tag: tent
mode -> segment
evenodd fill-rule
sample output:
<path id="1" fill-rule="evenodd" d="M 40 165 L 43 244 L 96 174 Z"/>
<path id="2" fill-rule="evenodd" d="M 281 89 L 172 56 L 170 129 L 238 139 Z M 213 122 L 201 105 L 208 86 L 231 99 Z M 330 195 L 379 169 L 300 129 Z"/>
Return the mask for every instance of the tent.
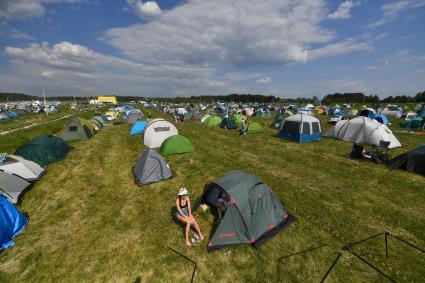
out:
<path id="1" fill-rule="evenodd" d="M 102 124 L 103 127 L 108 126 L 108 121 L 106 117 L 104 116 L 98 115 L 96 115 L 92 118 L 96 120 L 101 124 Z"/>
<path id="2" fill-rule="evenodd" d="M 87 125 L 90 122 L 84 121 L 83 122 L 83 118 L 75 117 L 69 121 L 65 126 L 60 137 L 61 139 L 65 141 L 69 141 L 86 140 L 91 138 L 92 136 L 92 132 Z"/>
<path id="3" fill-rule="evenodd" d="M 62 160 L 71 149 L 63 140 L 57 137 L 44 135 L 35 138 L 28 143 L 18 148 L 14 154 L 35 162 L 42 166 L 50 164 L 50 163 Z"/>
<path id="4" fill-rule="evenodd" d="M 129 124 L 133 124 L 140 120 L 142 120 L 144 117 L 141 111 L 137 109 L 133 110 L 131 110 L 127 112 L 127 121 Z"/>
<path id="5" fill-rule="evenodd" d="M 363 109 L 357 113 L 357 116 L 361 116 L 368 117 L 373 119 L 376 114 L 376 111 L 374 109 L 370 108 L 365 108 L 367 109 Z"/>
<path id="6" fill-rule="evenodd" d="M 12 202 L 17 203 L 19 199 L 20 194 L 29 186 L 31 185 L 31 183 L 20 177 L 0 171 L 0 194 L 3 194 L 9 198 Z"/>
<path id="7" fill-rule="evenodd" d="M 15 243 L 11 240 L 21 233 L 24 229 L 28 223 L 28 219 L 11 203 L 9 201 L 5 196 L 0 195 L 0 250 L 5 249 L 14 245 Z"/>
<path id="8" fill-rule="evenodd" d="M 248 125 L 247 133 L 250 134 L 259 133 L 263 132 L 263 130 L 259 123 L 255 122 L 250 122 Z"/>
<path id="9" fill-rule="evenodd" d="M 222 219 L 217 225 L 208 244 L 208 251 L 211 252 L 223 247 L 241 244 L 251 244 L 256 248 L 274 236 L 290 223 L 294 221 L 295 218 L 287 213 L 286 209 L 277 196 L 266 183 L 257 177 L 241 171 L 232 171 L 222 178 L 210 184 L 206 187 L 194 206 L 194 210 L 202 204 L 207 204 L 215 211 L 217 204 L 217 199 L 224 193 L 229 200 L 228 206 Z"/>
<path id="10" fill-rule="evenodd" d="M 407 120 L 400 125 L 401 127 L 405 128 L 416 129 L 420 129 L 422 124 L 422 121 L 423 119 L 419 117 L 417 117 L 409 120 Z"/>
<path id="11" fill-rule="evenodd" d="M 362 145 L 365 144 L 379 147 L 383 145 L 382 142 L 389 143 L 387 148 L 393 148 L 401 146 L 400 142 L 397 139 L 385 124 L 382 124 L 375 120 L 367 117 L 360 116 L 349 120 L 342 120 L 338 122 L 327 132 L 325 136 L 332 138 L 351 142 Z"/>
<path id="12" fill-rule="evenodd" d="M 8 115 L 6 113 L 2 112 L 0 114 L 0 121 L 3 120 L 10 119 Z"/>
<path id="13" fill-rule="evenodd" d="M 222 120 L 222 118 L 218 116 L 209 116 L 206 120 L 205 118 L 204 124 L 206 124 L 208 126 L 219 126 Z"/>
<path id="14" fill-rule="evenodd" d="M 140 156 L 136 164 L 133 168 L 134 178 L 135 176 L 135 181 L 139 186 L 144 185 L 161 181 L 172 177 L 173 175 L 171 170 L 169 166 L 163 158 L 163 157 L 151 149 L 148 149 Z"/>
<path id="15" fill-rule="evenodd" d="M 219 126 L 220 128 L 227 129 L 236 129 L 237 127 L 237 125 L 234 120 L 233 120 L 229 118 L 224 118 L 221 122 Z"/>
<path id="16" fill-rule="evenodd" d="M 193 151 L 193 147 L 190 141 L 185 137 L 181 135 L 173 135 L 164 140 L 160 147 L 159 152 L 163 155 L 167 155 L 184 153 L 188 153 Z"/>
<path id="17" fill-rule="evenodd" d="M 151 120 L 145 128 L 144 137 L 144 143 L 147 147 L 152 148 L 156 148 L 160 147 L 163 141 L 169 137 L 178 134 L 177 128 L 170 122 L 160 118 Z"/>
<path id="18" fill-rule="evenodd" d="M 379 113 L 381 114 L 375 114 L 373 118 L 379 122 L 383 124 L 387 125 L 389 122 L 388 118 L 383 114 Z"/>
<path id="19" fill-rule="evenodd" d="M 97 119 L 93 119 L 95 118 L 93 117 L 89 119 L 89 122 L 91 122 L 95 131 L 101 131 L 99 130 L 103 127 L 102 123 L 100 123 Z"/>
<path id="20" fill-rule="evenodd" d="M 422 117 L 420 118 L 425 118 L 425 105 L 423 105 L 422 108 L 417 111 L 418 116 Z"/>
<path id="21" fill-rule="evenodd" d="M 147 126 L 148 122 L 149 121 L 143 120 L 139 120 L 141 121 L 137 121 L 132 127 L 131 132 L 130 130 L 130 135 L 134 135 L 143 134 L 146 126 Z"/>
<path id="22" fill-rule="evenodd" d="M 407 170 L 407 171 L 416 173 L 425 176 L 425 144 L 408 152 L 401 154 L 394 158 L 387 164 L 390 170 L 401 169 Z"/>
<path id="23" fill-rule="evenodd" d="M 406 115 L 405 120 L 409 120 L 414 118 L 419 117 L 417 113 L 412 112 L 408 112 Z"/>
<path id="24" fill-rule="evenodd" d="M 274 118 L 274 120 L 270 126 L 272 128 L 276 128 L 276 129 L 280 128 L 283 122 L 287 117 L 292 116 L 285 112 L 281 114 L 277 114 Z"/>
<path id="25" fill-rule="evenodd" d="M 33 161 L 27 160 L 21 157 L 13 155 L 9 155 L 7 159 L 4 162 L 0 163 L 0 171 L 3 171 L 7 173 L 13 174 L 27 180 L 28 181 L 32 181 L 39 180 L 42 175 L 44 174 L 45 170 Z"/>
<path id="26" fill-rule="evenodd" d="M 234 121 L 237 124 L 235 125 L 240 125 L 242 122 L 243 121 L 247 119 L 248 118 L 244 115 L 240 114 L 237 114 L 230 117 L 230 119 Z"/>
<path id="27" fill-rule="evenodd" d="M 281 128 L 278 135 L 281 138 L 296 141 L 301 143 L 313 141 L 319 141 L 321 138 L 321 130 L 320 121 L 316 118 L 312 116 L 307 114 L 303 114 L 299 113 L 291 116 L 285 119 L 282 124 Z"/>

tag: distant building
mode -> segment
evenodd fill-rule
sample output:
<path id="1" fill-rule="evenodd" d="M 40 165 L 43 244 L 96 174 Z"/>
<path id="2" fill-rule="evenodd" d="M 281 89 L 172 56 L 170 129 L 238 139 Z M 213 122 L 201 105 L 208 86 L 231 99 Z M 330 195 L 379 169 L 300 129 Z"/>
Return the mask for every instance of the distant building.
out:
<path id="1" fill-rule="evenodd" d="M 98 103 L 101 104 L 117 104 L 117 101 L 115 96 L 99 96 L 98 99 Z"/>

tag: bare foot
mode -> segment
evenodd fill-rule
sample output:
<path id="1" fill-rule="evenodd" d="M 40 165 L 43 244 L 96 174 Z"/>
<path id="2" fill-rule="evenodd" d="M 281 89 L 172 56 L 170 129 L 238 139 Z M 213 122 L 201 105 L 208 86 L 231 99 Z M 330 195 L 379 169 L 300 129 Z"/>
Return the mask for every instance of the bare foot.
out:
<path id="1" fill-rule="evenodd" d="M 192 246 L 191 242 L 187 240 L 186 241 L 186 245 L 188 246 Z"/>

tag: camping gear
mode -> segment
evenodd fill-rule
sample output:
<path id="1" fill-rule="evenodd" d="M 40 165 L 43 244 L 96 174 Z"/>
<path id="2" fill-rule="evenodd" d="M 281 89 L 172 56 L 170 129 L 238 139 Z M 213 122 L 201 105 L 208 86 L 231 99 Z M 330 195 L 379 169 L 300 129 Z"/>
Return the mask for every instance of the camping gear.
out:
<path id="1" fill-rule="evenodd" d="M 66 141 L 70 141 L 87 140 L 91 138 L 93 134 L 91 130 L 90 131 L 90 127 L 92 127 L 91 123 L 86 120 L 83 119 L 78 117 L 75 117 L 69 121 L 65 126 L 60 137 L 62 140 Z"/>
<path id="2" fill-rule="evenodd" d="M 195 204 L 194 209 L 205 203 L 211 207 L 211 210 L 217 210 L 217 200 L 224 193 L 229 199 L 225 213 L 222 219 L 217 225 L 214 230 L 215 231 L 208 245 L 208 251 L 211 252 L 220 248 L 244 243 L 251 244 L 257 248 L 266 241 L 274 236 L 289 224 L 294 221 L 295 218 L 287 213 L 286 209 L 277 196 L 266 183 L 257 177 L 241 171 L 232 171 L 222 178 L 209 184 L 205 189 Z"/>
<path id="3" fill-rule="evenodd" d="M 50 135 L 43 135 L 35 138 L 28 143 L 20 147 L 15 151 L 15 155 L 17 155 L 29 160 L 33 161 L 42 166 L 44 166 L 57 161 L 62 160 L 71 149 L 63 140 L 57 137 Z"/>
<path id="4" fill-rule="evenodd" d="M 236 129 L 237 127 L 237 125 L 234 120 L 233 120 L 229 118 L 224 118 L 221 122 L 219 126 L 220 128 L 227 129 Z"/>
<path id="5" fill-rule="evenodd" d="M 7 173 L 16 175 L 28 181 L 32 181 L 39 180 L 45 171 L 44 169 L 34 162 L 15 155 L 9 155 L 7 159 L 2 163 L 0 163 L 0 171 L 3 171 Z"/>
<path id="6" fill-rule="evenodd" d="M 240 125 L 242 122 L 243 121 L 247 119 L 248 118 L 244 115 L 240 114 L 237 114 L 230 117 L 230 119 L 234 121 L 237 124 L 235 125 Z"/>
<path id="7" fill-rule="evenodd" d="M 263 132 L 263 130 L 259 123 L 255 122 L 249 122 L 248 127 L 246 133 L 250 134 L 259 133 Z"/>
<path id="8" fill-rule="evenodd" d="M 282 124 L 281 128 L 278 135 L 281 138 L 296 141 L 302 143 L 313 141 L 319 141 L 321 138 L 321 130 L 320 121 L 316 118 L 312 116 L 307 114 L 303 114 L 299 113 L 291 116 L 285 119 Z"/>
<path id="9" fill-rule="evenodd" d="M 164 140 L 160 147 L 159 152 L 163 155 L 167 155 L 184 153 L 188 153 L 193 151 L 193 147 L 190 141 L 185 137 L 181 135 L 173 135 Z"/>
<path id="10" fill-rule="evenodd" d="M 32 184 L 30 183 L 24 179 L 14 175 L 1 171 L 0 172 L 0 194 L 2 193 L 10 199 L 13 203 L 17 203 L 19 201 L 19 197 L 22 192 L 29 186 Z"/>
<path id="11" fill-rule="evenodd" d="M 222 120 L 222 118 L 218 116 L 209 116 L 209 117 L 205 119 L 204 124 L 211 127 L 212 126 L 219 126 Z"/>
<path id="12" fill-rule="evenodd" d="M 152 148 L 156 148 L 160 147 L 164 140 L 171 136 L 179 134 L 177 128 L 170 122 L 160 118 L 151 120 L 146 126 L 144 134 L 144 143 L 147 147 Z"/>
<path id="13" fill-rule="evenodd" d="M 283 122 L 287 117 L 292 116 L 285 112 L 281 114 L 277 114 L 274 118 L 274 120 L 270 126 L 272 128 L 276 128 L 276 129 L 280 128 Z"/>
<path id="14" fill-rule="evenodd" d="M 149 121 L 143 120 L 139 120 L 141 121 L 137 121 L 132 127 L 131 132 L 130 130 L 130 135 L 134 135 L 143 134 L 146 126 L 147 126 L 148 122 Z"/>
<path id="15" fill-rule="evenodd" d="M 15 243 L 11 240 L 21 233 L 28 223 L 28 219 L 4 196 L 0 194 L 0 250 L 5 249 L 14 245 Z"/>
<path id="16" fill-rule="evenodd" d="M 91 122 L 93 127 L 95 131 L 101 131 L 99 130 L 103 127 L 102 123 L 100 123 L 97 119 L 93 119 L 95 118 L 93 117 L 89 119 L 89 122 Z"/>
<path id="17" fill-rule="evenodd" d="M 343 120 L 338 122 L 327 132 L 325 136 L 331 138 L 347 141 L 362 145 L 364 144 L 381 147 L 383 142 L 389 143 L 387 148 L 393 148 L 401 146 L 400 142 L 398 140 L 389 129 L 385 124 L 382 124 L 375 120 L 367 117 L 360 116 L 349 120 Z"/>
<path id="18" fill-rule="evenodd" d="M 389 122 L 388 118 L 383 114 L 375 114 L 373 118 L 379 122 L 383 124 L 387 125 Z"/>
<path id="19" fill-rule="evenodd" d="M 172 177 L 173 175 L 171 170 L 169 166 L 163 158 L 163 157 L 151 149 L 148 149 L 140 156 L 136 164 L 133 168 L 133 172 L 135 179 L 136 184 L 140 186 L 161 181 Z"/>
<path id="20" fill-rule="evenodd" d="M 422 121 L 423 119 L 419 117 L 414 117 L 416 118 L 412 118 L 409 120 L 407 120 L 400 125 L 401 127 L 405 128 L 416 129 L 420 129 L 422 124 Z"/>
<path id="21" fill-rule="evenodd" d="M 401 169 L 407 170 L 407 171 L 411 172 L 425 176 L 425 144 L 408 152 L 401 154 L 389 161 L 388 166 L 390 170 Z"/>

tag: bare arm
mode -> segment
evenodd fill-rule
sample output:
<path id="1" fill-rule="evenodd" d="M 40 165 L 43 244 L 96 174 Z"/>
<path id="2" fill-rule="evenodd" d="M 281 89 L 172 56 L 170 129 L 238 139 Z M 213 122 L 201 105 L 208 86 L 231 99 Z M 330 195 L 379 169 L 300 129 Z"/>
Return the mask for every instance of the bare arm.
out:
<path id="1" fill-rule="evenodd" d="M 188 207 L 189 217 L 193 216 L 192 215 L 191 207 L 191 203 L 189 197 L 187 197 L 187 203 Z"/>

